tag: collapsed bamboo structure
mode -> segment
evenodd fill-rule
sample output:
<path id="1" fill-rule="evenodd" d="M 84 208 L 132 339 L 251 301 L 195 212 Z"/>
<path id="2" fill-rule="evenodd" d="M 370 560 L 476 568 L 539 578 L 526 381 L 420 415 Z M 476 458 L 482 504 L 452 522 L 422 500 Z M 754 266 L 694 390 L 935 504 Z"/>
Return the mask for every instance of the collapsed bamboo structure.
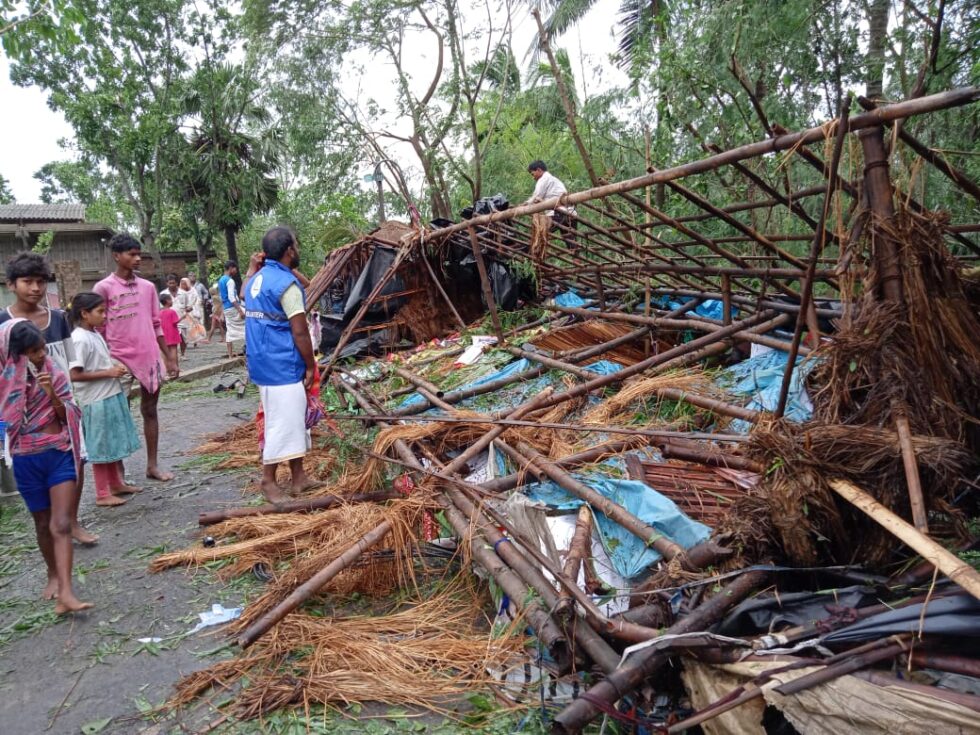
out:
<path id="1" fill-rule="evenodd" d="M 281 562 L 269 589 L 233 629 L 249 653 L 241 665 L 196 675 L 179 690 L 178 704 L 233 675 L 259 677 L 237 695 L 237 710 L 254 715 L 313 697 L 327 705 L 363 696 L 363 687 L 324 687 L 335 671 L 298 663 L 308 681 L 287 697 L 269 665 L 309 622 L 303 604 L 331 591 L 418 588 L 419 556 L 440 518 L 463 558 L 496 582 L 498 618 L 528 626 L 548 654 L 554 682 L 590 670 L 598 682 L 564 705 L 552 726 L 557 733 L 579 732 L 598 715 L 659 728 L 682 709 L 654 714 L 648 691 L 673 693 L 682 685 L 670 663 L 686 661 L 685 678 L 750 658 L 773 666 L 716 701 L 701 696 L 681 722 L 707 727 L 761 697 L 791 713 L 791 697 L 845 677 L 852 686 L 871 686 L 914 643 L 936 669 L 976 671 L 952 657 L 939 627 L 923 638 L 932 593 L 975 616 L 977 571 L 941 546 L 968 548 L 975 542 L 980 444 L 980 302 L 967 270 L 980 253 L 975 222 L 954 220 L 971 212 L 978 187 L 899 124 L 912 117 L 977 102 L 980 90 L 969 87 L 849 114 L 821 126 L 772 138 L 614 183 L 592 178 L 592 188 L 421 230 L 389 226 L 332 255 L 311 287 L 311 309 L 325 311 L 333 285 L 343 277 L 351 291 L 335 340 L 323 352 L 331 390 L 353 409 L 335 418 L 378 432 L 343 473 L 323 470 L 324 490 L 283 513 L 230 513 L 208 532 L 223 540 L 217 549 L 177 552 L 157 559 L 154 569 L 237 556 L 239 564 Z M 427 341 L 462 326 L 479 333 L 484 309 L 489 318 L 481 330 L 498 339 L 474 364 L 457 363 L 465 346 L 457 340 L 400 356 L 399 361 L 337 362 L 356 335 L 397 324 Z M 779 610 L 816 584 L 875 584 L 890 604 L 813 613 L 806 624 L 752 631 L 737 614 L 747 604 Z M 928 188 L 907 180 L 899 191 L 882 132 L 892 124 L 900 131 L 892 143 L 905 146 L 971 202 L 955 213 L 931 211 Z M 486 686 L 486 670 L 526 664 L 517 645 L 502 642 L 475 672 L 469 648 L 456 669 L 440 658 L 447 692 L 465 669 L 474 686 Z M 890 613 L 907 610 L 921 628 L 848 639 L 851 627 Z M 756 195 L 724 208 L 712 204 L 709 175 L 724 169 Z M 505 279 L 526 285 L 524 298 L 545 308 L 508 330 Z M 967 694 L 950 701 L 928 690 L 951 721 L 980 706 Z M 571 519 L 563 549 L 548 535 L 560 532 L 532 504 Z M 368 279 L 356 275 L 381 247 L 387 264 Z M 795 174 L 772 184 L 767 154 Z M 558 225 L 544 213 L 574 206 L 572 225 Z M 916 552 L 926 561 L 922 575 L 901 574 Z M 663 184 L 666 202 L 654 207 L 644 193 Z M 403 676 L 414 664 L 398 655 L 391 671 Z M 805 655 L 783 648 L 808 641 L 817 648 Z M 666 528 L 641 498 L 675 520 Z M 388 309 L 407 293 L 406 314 Z M 713 636 L 739 622 L 738 636 Z M 380 323 L 362 323 L 381 304 Z M 517 624 L 506 626 L 507 641 L 520 636 Z"/>

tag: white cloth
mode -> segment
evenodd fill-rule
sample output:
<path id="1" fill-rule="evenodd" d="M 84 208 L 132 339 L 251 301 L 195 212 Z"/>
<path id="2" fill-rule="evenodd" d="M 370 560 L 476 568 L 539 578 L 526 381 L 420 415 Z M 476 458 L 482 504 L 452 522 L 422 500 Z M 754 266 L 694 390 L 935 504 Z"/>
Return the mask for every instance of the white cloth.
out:
<path id="1" fill-rule="evenodd" d="M 70 363 L 70 368 L 80 368 L 85 372 L 92 372 L 110 369 L 114 366 L 109 349 L 103 337 L 96 332 L 77 327 L 72 333 L 71 338 L 74 344 L 75 356 Z M 91 405 L 122 392 L 121 382 L 115 378 L 106 378 L 98 380 L 73 382 L 73 393 L 79 406 Z"/>
<path id="2" fill-rule="evenodd" d="M 238 341 L 244 342 L 245 338 L 245 324 L 243 319 L 235 307 L 224 311 L 225 323 L 225 342 L 232 343 Z"/>
<path id="3" fill-rule="evenodd" d="M 189 325 L 187 320 L 183 318 L 189 312 L 191 316 L 199 322 L 203 320 L 203 311 L 200 297 L 195 289 L 183 290 L 178 289 L 177 296 L 175 300 L 174 307 L 181 319 L 179 326 L 182 330 L 186 330 Z"/>
<path id="4" fill-rule="evenodd" d="M 310 434 L 305 425 L 307 402 L 307 395 L 302 381 L 292 384 L 273 386 L 259 386 L 260 398 L 264 413 L 264 445 L 262 455 L 263 464 L 274 464 L 305 456 L 311 445 Z"/>
<path id="5" fill-rule="evenodd" d="M 539 179 L 537 179 L 533 193 L 529 202 L 536 201 L 545 201 L 566 194 L 567 190 L 563 182 L 546 170 Z M 561 211 L 574 212 L 574 207 L 563 207 Z M 553 216 L 555 210 L 549 210 L 544 213 L 548 216 Z"/>

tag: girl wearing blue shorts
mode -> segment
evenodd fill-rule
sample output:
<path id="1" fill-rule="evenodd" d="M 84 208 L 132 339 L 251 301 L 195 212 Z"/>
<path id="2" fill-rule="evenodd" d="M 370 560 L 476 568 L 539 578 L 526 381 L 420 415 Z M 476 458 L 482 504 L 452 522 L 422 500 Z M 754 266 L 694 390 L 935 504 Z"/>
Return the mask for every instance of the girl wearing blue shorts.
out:
<path id="1" fill-rule="evenodd" d="M 4 446 L 8 461 L 12 460 L 14 474 L 18 489 L 33 517 L 38 543 L 47 567 L 48 581 L 43 593 L 43 598 L 56 600 L 55 612 L 61 614 L 87 609 L 93 605 L 77 598 L 72 587 L 72 549 L 71 526 L 78 490 L 77 483 L 81 462 L 80 411 L 73 401 L 68 377 L 47 357 L 43 335 L 33 323 L 24 319 L 14 319 L 0 325 L 0 419 L 7 425 Z"/>

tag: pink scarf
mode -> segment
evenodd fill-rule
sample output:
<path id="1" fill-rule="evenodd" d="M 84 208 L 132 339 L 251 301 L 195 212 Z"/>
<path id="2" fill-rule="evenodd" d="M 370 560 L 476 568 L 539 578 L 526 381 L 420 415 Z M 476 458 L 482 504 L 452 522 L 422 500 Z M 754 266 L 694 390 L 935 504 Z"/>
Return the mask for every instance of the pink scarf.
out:
<path id="1" fill-rule="evenodd" d="M 11 454 L 29 454 L 38 446 L 50 443 L 52 434 L 29 433 L 24 429 L 32 423 L 27 413 L 28 360 L 27 356 L 11 357 L 9 348 L 12 327 L 25 319 L 12 319 L 0 325 L 0 419 L 5 423 Z M 43 370 L 52 376 L 52 385 L 55 393 L 65 405 L 67 430 L 76 464 L 76 471 L 81 472 L 82 451 L 81 428 L 81 412 L 73 399 L 68 376 L 46 355 Z"/>

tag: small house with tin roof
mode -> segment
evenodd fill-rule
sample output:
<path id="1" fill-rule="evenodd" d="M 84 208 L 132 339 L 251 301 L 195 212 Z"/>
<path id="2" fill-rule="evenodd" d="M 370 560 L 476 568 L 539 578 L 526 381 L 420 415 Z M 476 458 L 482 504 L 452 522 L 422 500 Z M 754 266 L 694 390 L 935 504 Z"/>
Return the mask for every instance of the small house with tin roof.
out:
<path id="1" fill-rule="evenodd" d="M 15 253 L 36 248 L 41 237 L 46 233 L 53 233 L 47 256 L 55 268 L 58 289 L 49 293 L 49 301 L 68 302 L 74 294 L 82 290 L 88 290 L 112 269 L 112 261 L 106 243 L 114 231 L 104 224 L 86 222 L 84 204 L 0 204 L 0 258 L 5 264 Z M 0 306 L 7 306 L 12 296 L 4 288 L 0 300 Z"/>

